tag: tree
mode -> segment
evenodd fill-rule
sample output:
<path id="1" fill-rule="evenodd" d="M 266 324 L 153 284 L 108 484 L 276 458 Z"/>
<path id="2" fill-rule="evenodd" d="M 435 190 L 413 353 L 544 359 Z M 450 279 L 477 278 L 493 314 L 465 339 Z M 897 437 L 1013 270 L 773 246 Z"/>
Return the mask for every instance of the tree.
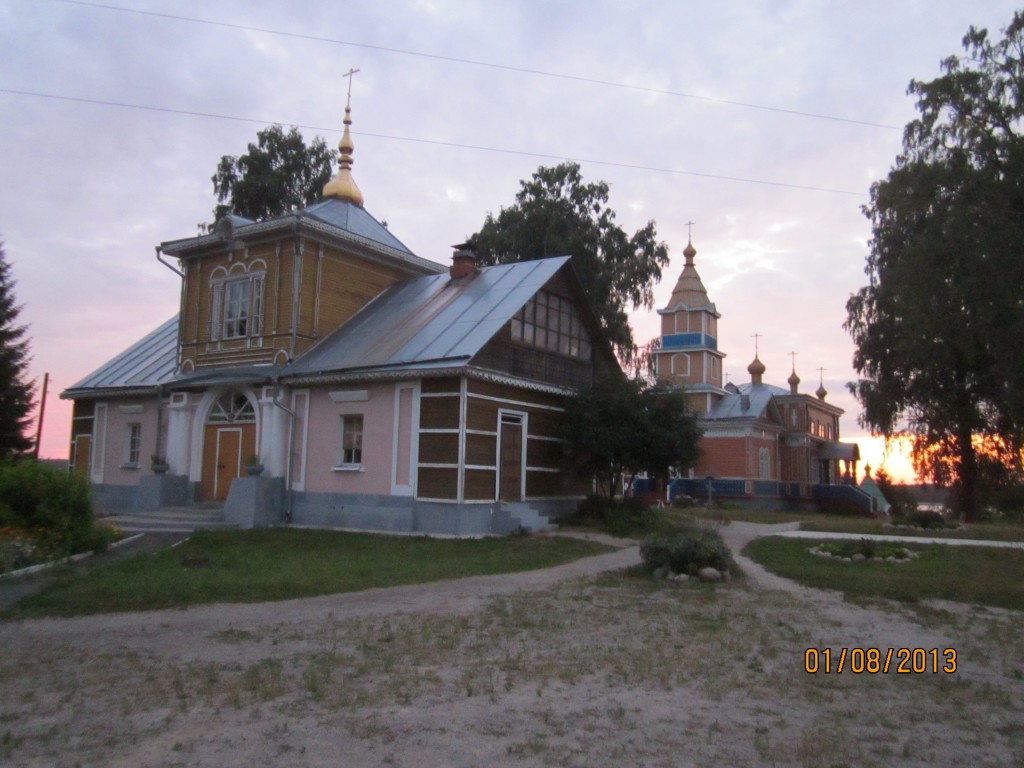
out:
<path id="1" fill-rule="evenodd" d="M 697 460 L 701 433 L 694 413 L 687 408 L 685 397 L 681 390 L 649 385 L 639 380 L 612 374 L 597 379 L 591 388 L 580 391 L 567 402 L 563 430 L 566 465 L 582 476 L 596 478 L 599 490 L 608 498 L 613 498 L 621 477 L 627 471 L 646 471 L 653 477 L 665 477 L 671 467 L 683 472 Z"/>
<path id="2" fill-rule="evenodd" d="M 653 307 L 653 287 L 669 259 L 667 245 L 656 241 L 655 222 L 651 221 L 630 236 L 615 223 L 615 214 L 607 205 L 609 188 L 605 182 L 584 183 L 577 163 L 566 162 L 554 167 L 540 167 L 529 181 L 522 181 L 514 206 L 502 209 L 496 217 L 489 212 L 481 229 L 469 238 L 483 264 L 504 263 L 570 255 L 588 299 L 620 357 L 628 362 L 636 350 L 626 313 L 628 308 Z"/>
<path id="3" fill-rule="evenodd" d="M 21 308 L 15 304 L 14 283 L 2 242 L 0 242 L 0 457 L 7 458 L 24 453 L 32 446 L 32 442 L 26 435 L 31 423 L 31 413 L 33 406 L 32 384 L 26 381 L 29 360 L 29 345 L 26 326 L 16 324 Z"/>
<path id="4" fill-rule="evenodd" d="M 846 327 L 855 342 L 854 368 L 863 378 L 849 386 L 864 406 L 861 423 L 889 439 L 903 434 L 911 438 L 915 470 L 930 481 L 954 487 L 955 506 L 967 520 L 977 519 L 983 486 L 1020 474 L 1024 417 L 1024 361 L 1019 348 L 1024 332 L 1024 301 L 1019 290 L 1024 283 L 1024 140 L 1020 132 L 1024 111 L 1024 15 L 1016 13 L 1002 40 L 991 42 L 986 31 L 971 28 L 964 38 L 965 58 L 949 57 L 942 65 L 943 75 L 930 82 L 912 81 L 908 92 L 916 95 L 919 117 L 905 127 L 903 150 L 887 177 L 871 186 L 871 201 L 864 209 L 873 229 L 866 269 L 870 282 L 848 300 Z"/>
<path id="5" fill-rule="evenodd" d="M 685 392 L 682 388 L 661 384 L 645 384 L 641 392 L 641 404 L 644 422 L 644 433 L 638 437 L 639 455 L 635 469 L 645 471 L 652 478 L 668 479 L 671 469 L 680 475 L 695 464 L 700 454 L 699 442 L 704 434 L 697 423 L 697 416 L 687 405 Z"/>
<path id="6" fill-rule="evenodd" d="M 323 187 L 331 177 L 336 151 L 329 149 L 322 138 L 317 137 L 307 146 L 300 132 L 293 126 L 286 135 L 280 125 L 272 125 L 257 133 L 258 144 L 250 143 L 246 154 L 236 157 L 223 155 L 215 173 L 211 178 L 219 204 L 214 208 L 214 222 L 229 213 L 255 220 L 277 216 L 320 200 Z"/>

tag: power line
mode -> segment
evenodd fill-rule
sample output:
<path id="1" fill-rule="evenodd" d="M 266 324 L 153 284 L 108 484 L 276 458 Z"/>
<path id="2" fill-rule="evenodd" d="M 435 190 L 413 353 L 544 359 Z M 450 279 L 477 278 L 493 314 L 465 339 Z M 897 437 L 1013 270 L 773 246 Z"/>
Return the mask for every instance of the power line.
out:
<path id="1" fill-rule="evenodd" d="M 537 69 L 424 52 L 313 35 L 229 22 L 216 21 L 168 13 L 144 10 L 82 0 L 54 0 L 67 4 L 211 26 L 310 41 L 321 42 L 466 65 L 531 75 L 682 98 L 738 107 L 889 130 L 903 130 L 900 126 L 841 117 L 837 116 L 700 95 Z"/>
<path id="2" fill-rule="evenodd" d="M 643 171 L 802 190 L 862 197 L 867 197 L 866 193 L 846 190 L 707 173 L 605 160 L 510 149 L 377 133 L 352 131 L 353 135 L 384 140 L 416 143 L 453 148 L 538 158 L 548 160 L 572 160 L 583 163 Z M 331 133 L 340 133 L 337 128 L 297 124 L 286 121 L 260 119 L 115 101 L 5 88 L 0 88 L 0 93 L 45 99 L 179 115 L 266 125 L 273 124 L 289 124 L 301 129 Z"/>

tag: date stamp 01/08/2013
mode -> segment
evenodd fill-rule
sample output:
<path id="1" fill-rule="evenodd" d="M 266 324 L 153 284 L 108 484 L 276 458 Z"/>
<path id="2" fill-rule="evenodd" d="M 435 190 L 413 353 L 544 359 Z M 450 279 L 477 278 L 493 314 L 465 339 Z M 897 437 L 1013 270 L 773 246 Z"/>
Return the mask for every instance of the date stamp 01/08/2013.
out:
<path id="1" fill-rule="evenodd" d="M 809 674 L 825 673 L 882 674 L 893 672 L 900 674 L 951 674 L 957 672 L 957 651 L 952 648 L 876 648 L 844 647 L 839 649 L 823 648 L 807 648 L 804 655 L 804 671 Z"/>

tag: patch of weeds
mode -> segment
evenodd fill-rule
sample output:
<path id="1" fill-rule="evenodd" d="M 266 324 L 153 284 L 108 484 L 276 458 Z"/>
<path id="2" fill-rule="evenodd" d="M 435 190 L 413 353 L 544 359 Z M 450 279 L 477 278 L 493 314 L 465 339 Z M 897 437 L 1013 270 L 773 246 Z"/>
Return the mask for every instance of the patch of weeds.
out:
<path id="1" fill-rule="evenodd" d="M 763 763 L 767 765 L 775 765 L 774 758 L 777 752 L 773 745 L 770 735 L 771 732 L 767 725 L 757 725 L 754 729 L 753 745 Z"/>
<path id="2" fill-rule="evenodd" d="M 243 690 L 262 701 L 269 701 L 284 695 L 286 688 L 282 662 L 278 659 L 269 658 L 252 664 L 242 674 L 240 684 Z"/>
<path id="3" fill-rule="evenodd" d="M 541 754 L 547 751 L 549 747 L 544 741 L 544 736 L 535 736 L 529 740 L 522 742 L 516 742 L 510 745 L 506 748 L 506 752 L 510 756 L 522 759 Z"/>
<path id="4" fill-rule="evenodd" d="M 381 744 L 390 744 L 394 742 L 396 738 L 396 732 L 389 726 L 383 723 L 378 719 L 374 717 L 359 719 L 354 719 L 349 722 L 349 728 L 350 732 L 354 737 L 362 739 L 369 739 Z"/>
<path id="5" fill-rule="evenodd" d="M 227 644 L 235 644 L 245 642 L 254 641 L 258 639 L 254 633 L 244 630 L 229 628 L 229 629 L 217 631 L 209 634 L 207 637 L 212 640 Z"/>
<path id="6" fill-rule="evenodd" d="M 332 688 L 332 679 L 335 671 L 341 664 L 339 657 L 333 653 L 322 653 L 313 655 L 303 671 L 302 676 L 303 687 L 315 702 L 324 702 Z"/>
<path id="7" fill-rule="evenodd" d="M 23 741 L 23 737 L 12 735 L 14 734 L 8 728 L 0 738 L 0 753 L 7 759 L 11 758 L 15 750 L 20 746 Z"/>

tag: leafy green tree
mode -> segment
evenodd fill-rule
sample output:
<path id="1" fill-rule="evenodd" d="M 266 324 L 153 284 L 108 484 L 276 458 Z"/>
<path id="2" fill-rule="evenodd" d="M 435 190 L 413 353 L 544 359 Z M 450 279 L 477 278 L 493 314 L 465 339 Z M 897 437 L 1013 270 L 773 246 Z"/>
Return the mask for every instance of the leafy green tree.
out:
<path id="1" fill-rule="evenodd" d="M 277 216 L 318 201 L 321 197 L 322 189 L 332 175 L 332 162 L 338 153 L 328 148 L 323 138 L 317 137 L 307 146 L 300 132 L 293 126 L 286 134 L 280 125 L 272 125 L 258 132 L 256 145 L 250 142 L 247 153 L 237 157 L 223 155 L 211 180 L 219 203 L 213 211 L 215 221 L 230 213 L 256 220 Z"/>
<path id="2" fill-rule="evenodd" d="M 641 381 L 618 375 L 608 375 L 597 379 L 591 388 L 580 391 L 567 402 L 563 430 L 566 465 L 584 477 L 594 477 L 603 496 L 614 498 L 623 473 L 646 471 L 653 477 L 665 477 L 671 466 L 682 472 L 696 461 L 701 433 L 694 413 L 688 410 L 682 390 L 648 385 Z"/>
<path id="3" fill-rule="evenodd" d="M 863 378 L 850 386 L 865 408 L 860 421 L 878 435 L 911 437 L 915 469 L 923 478 L 954 487 L 956 508 L 970 521 L 979 515 L 982 486 L 1019 474 L 1024 420 L 1024 356 L 1020 356 L 1020 340 L 1024 338 L 1024 257 L 1024 143 L 1020 131 L 1024 110 L 1024 16 L 1017 12 L 1001 40 L 993 42 L 986 31 L 971 27 L 963 41 L 966 57 L 950 57 L 942 63 L 943 75 L 930 82 L 912 81 L 909 92 L 917 96 L 918 117 L 905 128 L 903 150 L 887 177 L 871 186 L 871 201 L 864 210 L 874 230 L 866 267 L 869 282 L 848 300 L 846 326 L 856 344 L 854 367 Z"/>
<path id="4" fill-rule="evenodd" d="M 697 416 L 687 405 L 685 393 L 683 389 L 662 384 L 644 385 L 641 391 L 641 402 L 645 431 L 639 438 L 637 469 L 646 471 L 651 478 L 667 479 L 670 468 L 681 473 L 693 466 L 699 457 L 699 444 L 703 434 L 697 423 Z"/>
<path id="5" fill-rule="evenodd" d="M 0 457 L 12 457 L 25 452 L 34 444 L 26 435 L 31 424 L 31 412 L 34 404 L 32 384 L 27 379 L 30 358 L 27 327 L 17 323 L 21 308 L 15 303 L 15 285 L 2 243 L 0 241 Z"/>
<path id="6" fill-rule="evenodd" d="M 569 254 L 588 299 L 620 357 L 628 362 L 636 350 L 627 317 L 627 309 L 653 306 L 653 285 L 661 278 L 661 269 L 669 263 L 667 245 L 657 242 L 654 220 L 630 236 L 615 223 L 615 212 L 607 206 L 609 189 L 605 182 L 584 183 L 577 163 L 566 162 L 553 167 L 540 167 L 529 181 L 522 181 L 515 205 L 502 209 L 498 215 L 488 214 L 481 229 L 469 238 L 483 264 L 491 264 L 524 261 Z"/>

